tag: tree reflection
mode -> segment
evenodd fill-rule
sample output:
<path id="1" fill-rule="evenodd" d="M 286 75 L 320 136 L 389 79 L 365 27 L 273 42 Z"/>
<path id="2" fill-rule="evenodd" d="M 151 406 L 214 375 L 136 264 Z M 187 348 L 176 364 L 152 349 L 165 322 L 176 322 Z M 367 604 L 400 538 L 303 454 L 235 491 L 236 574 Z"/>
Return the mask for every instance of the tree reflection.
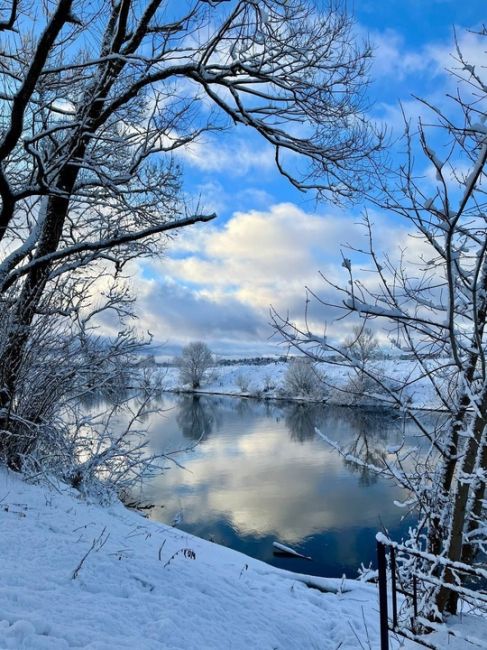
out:
<path id="1" fill-rule="evenodd" d="M 318 404 L 294 403 L 286 407 L 285 414 L 285 420 L 291 439 L 298 442 L 303 443 L 314 438 L 316 434 L 315 430 L 323 420 L 323 406 Z"/>
<path id="2" fill-rule="evenodd" d="M 352 437 L 343 450 L 349 457 L 344 457 L 344 463 L 347 468 L 359 475 L 359 484 L 365 487 L 372 485 L 378 481 L 378 473 L 366 465 L 383 468 L 387 454 L 387 443 L 391 441 L 391 437 L 394 433 L 399 434 L 401 430 L 401 420 L 380 409 L 362 409 L 350 409 L 347 414 L 346 419 L 351 429 Z M 352 459 L 358 459 L 359 464 Z"/>
<path id="3" fill-rule="evenodd" d="M 234 409 L 241 419 L 255 415 L 256 409 L 256 405 L 253 400 L 241 398 L 241 399 L 236 398 Z"/>
<path id="4" fill-rule="evenodd" d="M 314 436 L 316 427 L 331 440 L 335 441 L 342 451 L 344 464 L 350 471 L 359 474 L 359 484 L 365 486 L 369 486 L 377 482 L 377 473 L 368 466 L 383 467 L 387 454 L 387 445 L 395 439 L 402 439 L 403 421 L 389 410 L 378 409 L 329 407 L 318 405 L 299 404 L 293 407 L 286 419 L 292 438 L 301 441 L 309 440 Z"/>
<path id="5" fill-rule="evenodd" d="M 181 396 L 178 402 L 178 412 L 176 420 L 184 437 L 194 440 L 199 440 L 208 437 L 212 432 L 215 420 L 213 409 L 208 401 L 198 395 Z"/>
<path id="6" fill-rule="evenodd" d="M 77 397 L 77 401 L 84 407 L 88 409 L 94 409 L 107 406 L 113 406 L 126 402 L 133 397 L 133 393 L 128 387 L 111 385 L 113 386 L 103 386 L 86 391 Z"/>

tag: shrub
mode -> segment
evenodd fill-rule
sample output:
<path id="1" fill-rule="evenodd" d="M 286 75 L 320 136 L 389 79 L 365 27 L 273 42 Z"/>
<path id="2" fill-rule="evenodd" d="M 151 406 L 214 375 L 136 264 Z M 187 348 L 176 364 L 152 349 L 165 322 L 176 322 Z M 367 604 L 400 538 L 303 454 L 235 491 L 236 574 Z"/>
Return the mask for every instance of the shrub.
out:
<path id="1" fill-rule="evenodd" d="M 242 393 L 248 392 L 249 391 L 250 383 L 250 379 L 247 375 L 243 373 L 239 373 L 236 377 L 235 379 L 235 383 Z"/>
<path id="2" fill-rule="evenodd" d="M 289 363 L 284 379 L 284 390 L 287 395 L 291 397 L 301 397 L 313 399 L 323 399 L 325 395 L 324 386 L 324 376 L 315 367 L 314 363 L 306 357 L 292 359 Z"/>

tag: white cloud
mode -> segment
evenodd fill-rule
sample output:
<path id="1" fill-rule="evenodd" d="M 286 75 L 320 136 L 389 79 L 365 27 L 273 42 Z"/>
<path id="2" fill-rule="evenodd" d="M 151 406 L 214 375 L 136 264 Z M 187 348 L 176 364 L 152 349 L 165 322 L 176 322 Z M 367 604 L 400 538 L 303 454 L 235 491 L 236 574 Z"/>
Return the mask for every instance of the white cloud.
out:
<path id="1" fill-rule="evenodd" d="M 336 281 L 344 279 L 339 246 L 348 242 L 355 246 L 366 248 L 365 232 L 354 217 L 339 212 L 320 215 L 308 213 L 290 202 L 272 206 L 268 211 L 237 212 L 223 227 L 211 226 L 189 229 L 181 234 L 169 248 L 165 258 L 151 264 L 137 281 L 141 319 L 144 326 L 152 331 L 158 340 L 179 341 L 201 338 L 211 341 L 247 340 L 264 341 L 272 334 L 269 324 L 269 308 L 271 304 L 284 314 L 289 310 L 298 322 L 304 316 L 305 284 L 317 292 L 328 291 L 317 271 Z M 385 216 L 376 216 L 376 246 L 383 251 L 405 242 L 407 232 Z M 318 328 L 331 315 L 326 311 L 312 314 Z"/>
<path id="2" fill-rule="evenodd" d="M 466 102 L 472 100 L 480 110 L 479 97 L 474 95 L 475 89 L 469 84 L 470 73 L 459 60 L 459 51 L 465 64 L 472 66 L 486 84 L 487 76 L 485 72 L 485 39 L 477 34 L 458 28 L 456 45 L 453 36 L 448 43 L 428 43 L 416 52 L 407 49 L 403 37 L 391 30 L 371 36 L 372 41 L 376 48 L 372 77 L 382 77 L 382 81 L 390 84 L 389 91 L 398 93 L 397 101 L 380 101 L 373 107 L 372 114 L 373 118 L 382 121 L 393 134 L 404 133 L 404 119 L 408 120 L 414 127 L 420 118 L 424 125 L 437 122 L 436 110 L 441 112 L 450 119 L 463 119 L 459 105 L 450 99 L 460 94 Z M 413 97 L 413 93 L 423 101 Z"/>
<path id="3" fill-rule="evenodd" d="M 459 28 L 456 33 L 458 48 L 465 62 L 471 65 L 476 66 L 480 74 L 485 77 L 485 73 L 480 70 L 481 68 L 485 69 L 486 42 L 484 37 L 471 31 Z M 438 71 L 455 70 L 464 72 L 459 63 L 459 57 L 452 37 L 452 41 L 447 44 L 430 44 L 425 49 L 429 62 L 434 62 L 437 66 Z"/>
<path id="4" fill-rule="evenodd" d="M 370 32 L 369 36 L 373 49 L 373 77 L 389 77 L 397 81 L 403 81 L 408 77 L 412 78 L 424 73 L 430 82 L 433 77 L 445 74 L 447 70 L 458 69 L 458 55 L 455 47 L 453 28 L 451 39 L 447 42 L 436 42 L 427 43 L 417 50 L 408 49 L 403 35 L 393 30 L 389 29 L 382 32 Z M 458 47 L 467 63 L 480 67 L 485 65 L 485 38 L 459 26 L 456 31 Z"/>
<path id="5" fill-rule="evenodd" d="M 230 190 L 223 185 L 217 178 L 212 178 L 195 186 L 191 196 L 188 200 L 188 204 L 195 204 L 196 201 L 198 206 L 195 211 L 202 209 L 207 213 L 213 212 L 220 215 L 228 211 L 245 210 L 251 208 L 264 208 L 275 202 L 274 197 L 265 190 L 256 188 L 251 186 L 242 188 L 234 187 Z"/>
<path id="6" fill-rule="evenodd" d="M 382 32 L 372 32 L 368 34 L 373 48 L 373 77 L 394 77 L 395 81 L 402 80 L 407 76 L 417 72 L 425 70 L 428 65 L 428 61 L 424 56 L 424 52 L 407 51 L 406 49 L 404 37 L 393 30 L 389 29 Z"/>
<path id="7" fill-rule="evenodd" d="M 266 171 L 273 170 L 275 166 L 274 157 L 274 149 L 261 141 L 256 142 L 250 133 L 246 139 L 239 136 L 223 140 L 221 137 L 217 139 L 208 135 L 201 137 L 178 150 L 178 155 L 188 164 L 206 172 L 225 172 L 229 175 L 238 177 L 247 175 L 252 171 Z"/>
<path id="8" fill-rule="evenodd" d="M 432 121 L 432 111 L 426 104 L 415 99 L 408 99 L 392 104 L 381 102 L 375 105 L 373 116 L 385 124 L 389 132 L 395 134 L 393 135 L 404 133 L 406 123 L 410 123 L 414 131 L 419 119 L 423 121 Z M 445 96 L 442 92 L 434 98 L 430 95 L 429 99 L 433 105 L 440 105 L 444 102 Z"/>

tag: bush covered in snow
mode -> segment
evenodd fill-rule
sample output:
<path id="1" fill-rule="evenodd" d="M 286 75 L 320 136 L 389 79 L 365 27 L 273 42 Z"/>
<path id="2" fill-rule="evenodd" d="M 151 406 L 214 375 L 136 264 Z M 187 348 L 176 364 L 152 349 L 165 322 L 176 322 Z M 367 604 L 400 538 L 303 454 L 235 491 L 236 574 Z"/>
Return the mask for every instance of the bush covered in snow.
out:
<path id="1" fill-rule="evenodd" d="M 243 393 L 247 393 L 249 391 L 250 383 L 250 377 L 246 374 L 243 373 L 239 373 L 236 377 L 235 382 L 237 386 L 240 390 Z"/>
<path id="2" fill-rule="evenodd" d="M 298 357 L 289 362 L 284 378 L 283 389 L 284 394 L 291 397 L 297 397 L 318 400 L 324 399 L 325 395 L 324 376 L 316 367 L 314 363 L 309 359 L 305 357 Z"/>

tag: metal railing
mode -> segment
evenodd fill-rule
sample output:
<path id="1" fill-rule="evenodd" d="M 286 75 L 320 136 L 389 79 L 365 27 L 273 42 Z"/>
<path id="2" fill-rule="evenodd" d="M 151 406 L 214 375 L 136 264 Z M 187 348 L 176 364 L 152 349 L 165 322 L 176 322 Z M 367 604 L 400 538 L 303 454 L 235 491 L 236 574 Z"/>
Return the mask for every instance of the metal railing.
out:
<path id="1" fill-rule="evenodd" d="M 467 565 L 437 557 L 421 551 L 413 550 L 403 545 L 387 540 L 382 536 L 377 542 L 378 577 L 379 593 L 381 650 L 389 650 L 389 633 L 392 632 L 433 650 L 443 650 L 445 644 L 438 645 L 427 638 L 428 633 L 440 631 L 465 642 L 472 648 L 487 648 L 487 641 L 467 637 L 457 630 L 445 629 L 445 627 L 423 617 L 419 614 L 418 599 L 418 591 L 423 591 L 426 585 L 440 586 L 457 593 L 460 599 L 468 603 L 487 606 L 487 593 L 481 589 L 471 589 L 457 578 L 461 573 L 471 579 L 487 579 L 487 572 L 482 570 L 474 570 Z M 410 583 L 410 588 L 406 589 L 398 583 L 398 557 L 404 560 L 416 558 L 433 567 L 447 569 L 453 572 L 458 580 L 454 583 L 447 584 L 433 574 L 412 572 Z M 404 597 L 408 619 L 399 620 L 398 607 L 398 594 Z M 388 574 L 390 578 L 390 599 L 389 596 L 389 587 Z M 391 605 L 391 617 L 389 613 L 389 601 Z"/>

